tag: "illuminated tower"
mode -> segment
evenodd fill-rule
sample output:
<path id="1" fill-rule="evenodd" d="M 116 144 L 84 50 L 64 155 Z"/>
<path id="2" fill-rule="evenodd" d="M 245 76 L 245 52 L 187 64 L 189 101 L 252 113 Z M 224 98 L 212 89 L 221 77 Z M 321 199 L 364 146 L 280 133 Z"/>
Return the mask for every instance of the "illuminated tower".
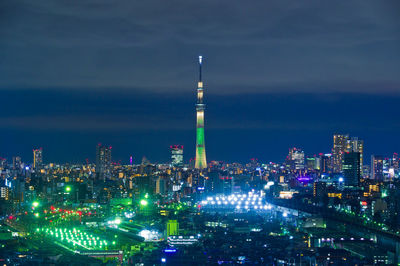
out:
<path id="1" fill-rule="evenodd" d="M 196 150 L 195 169 L 203 169 L 207 167 L 205 147 L 204 126 L 204 114 L 205 106 L 203 103 L 203 93 L 202 70 L 202 56 L 199 56 L 199 79 L 197 93 L 197 102 L 196 106 L 197 118 L 197 122 L 196 129 L 197 127 L 196 136 Z"/>

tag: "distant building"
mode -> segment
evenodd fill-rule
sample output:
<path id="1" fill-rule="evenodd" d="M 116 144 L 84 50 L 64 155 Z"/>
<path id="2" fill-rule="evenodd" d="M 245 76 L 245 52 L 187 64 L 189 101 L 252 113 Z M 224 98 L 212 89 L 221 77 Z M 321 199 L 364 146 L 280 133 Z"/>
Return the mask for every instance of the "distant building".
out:
<path id="1" fill-rule="evenodd" d="M 231 176 L 227 174 L 229 173 L 221 171 L 215 170 L 214 171 L 210 171 L 206 180 L 205 181 L 205 189 L 208 194 L 213 195 L 220 194 L 229 195 L 233 193 L 234 180 L 232 176 Z"/>
<path id="2" fill-rule="evenodd" d="M 137 188 L 137 192 L 140 194 L 144 194 L 148 193 L 149 194 L 153 194 L 155 190 L 155 188 L 157 184 L 157 180 L 155 176 L 146 174 L 145 174 L 135 177 L 136 184 Z"/>
<path id="3" fill-rule="evenodd" d="M 395 168 L 393 169 L 397 171 L 399 168 L 399 164 L 400 166 L 399 161 L 400 163 L 399 157 L 397 153 L 393 153 L 392 162 L 392 167 Z"/>
<path id="4" fill-rule="evenodd" d="M 370 165 L 363 165 L 362 172 L 362 177 L 365 179 L 371 179 L 371 169 Z"/>
<path id="5" fill-rule="evenodd" d="M 221 175 L 220 180 L 222 180 L 222 186 L 223 194 L 226 195 L 231 195 L 233 193 L 234 179 L 232 176 L 222 176 Z"/>
<path id="6" fill-rule="evenodd" d="M 180 235 L 179 234 L 179 222 L 178 224 L 177 220 L 168 220 L 167 225 L 167 237 L 172 236 Z"/>
<path id="7" fill-rule="evenodd" d="M 171 155 L 171 162 L 172 166 L 177 167 L 182 167 L 183 165 L 183 146 L 181 145 L 172 145 L 171 147 L 170 145 Z"/>
<path id="8" fill-rule="evenodd" d="M 292 170 L 301 170 L 305 168 L 305 158 L 304 151 L 298 148 L 294 148 L 296 147 L 289 149 L 288 159 Z"/>
<path id="9" fill-rule="evenodd" d="M 371 178 L 380 181 L 384 180 L 383 179 L 383 160 L 384 162 L 383 156 L 377 155 L 372 155 L 371 158 Z"/>
<path id="10" fill-rule="evenodd" d="M 321 168 L 321 159 L 318 157 L 309 157 L 311 158 L 307 158 L 306 161 L 307 170 L 313 171 L 314 170 L 320 170 Z"/>
<path id="11" fill-rule="evenodd" d="M 362 170 L 363 164 L 363 157 L 364 141 L 359 139 L 357 138 L 359 137 L 352 137 L 347 143 L 347 151 L 350 152 L 356 152 L 360 153 L 360 167 Z"/>
<path id="12" fill-rule="evenodd" d="M 322 173 L 327 173 L 331 172 L 332 168 L 331 166 L 332 162 L 332 155 L 330 154 L 320 154 L 320 169 Z"/>
<path id="13" fill-rule="evenodd" d="M 360 153 L 358 152 L 348 152 L 344 154 L 344 158 L 342 167 L 344 174 L 344 179 L 345 185 L 350 186 L 358 186 L 361 176 L 360 157 Z"/>
<path id="14" fill-rule="evenodd" d="M 11 193 L 10 188 L 6 186 L 2 186 L 1 188 L 0 186 L 0 199 L 7 201 L 10 199 L 10 195 Z"/>
<path id="15" fill-rule="evenodd" d="M 317 181 L 318 182 L 314 182 L 313 187 L 313 196 L 316 198 L 321 199 L 325 194 L 326 196 L 327 190 L 327 186 L 325 182 Z"/>
<path id="16" fill-rule="evenodd" d="M 21 157 L 17 156 L 15 157 L 13 157 L 13 168 L 14 170 L 22 168 L 21 167 L 22 162 Z"/>
<path id="17" fill-rule="evenodd" d="M 38 148 L 40 149 L 34 149 L 33 152 L 33 168 L 36 169 L 40 169 L 43 165 L 43 152 L 42 148 Z"/>
<path id="18" fill-rule="evenodd" d="M 99 143 L 96 148 L 96 174 L 97 178 L 104 180 L 111 177 L 111 166 L 112 160 L 111 162 L 112 157 L 111 155 L 112 147 L 110 146 L 108 147 L 103 145 Z"/>
<path id="19" fill-rule="evenodd" d="M 160 177 L 158 177 L 158 179 L 156 181 L 156 194 L 165 195 L 167 191 L 166 186 L 166 180 L 164 178 Z"/>
<path id="20" fill-rule="evenodd" d="M 223 189 L 223 184 L 221 179 L 220 181 L 220 175 L 219 171 L 212 171 L 208 173 L 208 176 L 206 180 L 205 181 L 205 191 L 211 195 L 222 193 Z"/>
<path id="21" fill-rule="evenodd" d="M 348 145 L 349 135 L 334 134 L 333 138 L 332 159 L 332 164 L 333 172 L 338 173 L 342 172 L 342 166 L 344 154 L 347 150 Z"/>

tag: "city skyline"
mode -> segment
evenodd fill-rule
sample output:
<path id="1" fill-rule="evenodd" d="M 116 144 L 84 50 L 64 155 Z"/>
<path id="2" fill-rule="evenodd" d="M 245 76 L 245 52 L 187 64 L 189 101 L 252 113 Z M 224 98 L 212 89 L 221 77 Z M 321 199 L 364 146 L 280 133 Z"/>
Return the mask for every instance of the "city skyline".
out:
<path id="1" fill-rule="evenodd" d="M 223 0 L 183 1 L 148 0 L 138 1 L 81 0 L 76 2 L 44 0 L 38 1 L 14 0 L 0 2 L 0 175 L 0 260 L 10 265 L 273 265 L 400 265 L 400 74 L 400 1 L 350 0 L 344 2 L 296 1 L 281 0 L 241 2 Z"/>
<path id="2" fill-rule="evenodd" d="M 248 163 L 255 159 L 260 163 L 267 163 L 271 162 L 276 163 L 282 163 L 292 157 L 293 150 L 297 150 L 303 154 L 303 163 L 305 163 L 307 158 L 315 158 L 324 155 L 330 155 L 333 163 L 340 166 L 336 170 L 337 172 L 341 172 L 341 163 L 344 159 L 344 153 L 361 152 L 361 158 L 366 157 L 366 159 L 360 161 L 361 168 L 363 165 L 372 166 L 368 160 L 374 156 L 379 156 L 382 158 L 390 158 L 395 154 L 399 153 L 396 151 L 389 153 L 379 153 L 373 152 L 366 154 L 363 150 L 364 141 L 357 136 L 353 136 L 349 137 L 350 134 L 336 133 L 331 136 L 334 140 L 331 144 L 331 148 L 326 150 L 321 150 L 318 152 L 308 152 L 303 150 L 301 146 L 295 145 L 288 147 L 289 152 L 289 156 L 283 157 L 276 160 L 268 160 L 256 158 L 250 158 L 246 161 L 236 161 L 210 160 L 213 161 L 220 161 L 226 163 Z M 177 144 L 169 146 L 167 158 L 163 161 L 149 161 L 146 155 L 135 157 L 135 161 L 132 155 L 129 155 L 129 158 L 124 158 L 128 160 L 117 159 L 109 160 L 109 162 L 125 165 L 143 163 L 143 157 L 147 161 L 154 164 L 167 164 L 171 163 L 171 150 L 178 149 L 181 149 L 183 153 L 183 145 L 175 145 Z M 82 161 L 77 162 L 71 161 L 64 162 L 50 161 L 43 161 L 43 148 L 33 149 L 33 158 L 26 160 L 22 160 L 27 163 L 31 163 L 32 167 L 35 168 L 35 159 L 39 151 L 40 153 L 40 163 L 44 165 L 52 163 L 72 163 L 81 164 L 96 163 L 99 159 L 99 152 L 98 148 L 103 146 L 101 142 L 96 145 L 95 158 L 91 160 L 92 155 L 87 157 Z M 339 151 L 342 155 L 339 160 L 335 159 L 335 151 L 338 153 L 335 149 L 335 136 L 344 136 L 348 140 L 343 143 L 348 145 Z M 182 155 L 181 161 L 185 164 L 189 165 L 191 161 L 195 161 L 195 158 L 189 156 L 184 158 Z M 16 158 L 21 159 L 21 155 L 17 154 L 10 157 L 11 158 L 4 157 L 0 157 L 0 159 L 4 159 L 10 162 Z M 361 150 L 352 146 L 354 140 L 362 143 Z M 104 145 L 104 148 L 111 150 L 112 146 L 106 147 Z M 176 159 L 172 159 L 173 162 Z"/>

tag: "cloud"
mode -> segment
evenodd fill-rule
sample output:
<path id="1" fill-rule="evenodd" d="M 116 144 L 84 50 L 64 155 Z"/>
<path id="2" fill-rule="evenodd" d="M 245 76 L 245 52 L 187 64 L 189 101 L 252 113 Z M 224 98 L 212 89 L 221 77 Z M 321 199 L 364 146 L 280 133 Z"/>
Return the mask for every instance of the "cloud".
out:
<path id="1" fill-rule="evenodd" d="M 69 1 L 35 1 L 21 0 L 1 3 L 0 34 L 0 89 L 32 88 L 90 90 L 94 91 L 112 88 L 116 91 L 131 90 L 150 93 L 181 92 L 194 89 L 196 77 L 196 54 L 205 53 L 205 82 L 216 91 L 226 93 L 257 93 L 274 91 L 277 87 L 286 92 L 309 91 L 320 91 L 322 87 L 331 87 L 333 91 L 359 92 L 359 87 L 352 84 L 366 84 L 373 91 L 381 93 L 380 84 L 390 84 L 390 91 L 400 92 L 397 70 L 400 66 L 399 37 L 400 21 L 394 10 L 397 2 L 350 1 L 322 5 L 319 1 L 298 2 L 284 1 L 253 1 L 250 5 L 237 1 L 167 1 L 161 0 L 112 2 L 104 0 L 86 0 L 73 3 Z M 336 89 L 332 84 L 341 84 Z M 369 84 L 378 84 L 373 89 Z"/>

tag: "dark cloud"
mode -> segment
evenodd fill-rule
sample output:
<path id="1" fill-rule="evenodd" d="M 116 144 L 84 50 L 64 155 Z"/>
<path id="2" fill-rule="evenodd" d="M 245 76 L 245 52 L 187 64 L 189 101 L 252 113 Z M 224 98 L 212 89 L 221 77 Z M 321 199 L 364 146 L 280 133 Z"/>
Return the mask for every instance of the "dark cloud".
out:
<path id="1" fill-rule="evenodd" d="M 399 4 L 394 1 L 349 1 L 338 3 L 321 3 L 317 1 L 298 2 L 286 1 L 253 1 L 250 5 L 237 1 L 120 1 L 116 2 L 87 0 L 72 3 L 68 1 L 10 1 L 1 3 L 2 17 L 0 21 L 0 88 L 99 89 L 114 88 L 120 90 L 131 90 L 158 92 L 181 92 L 191 89 L 195 78 L 195 56 L 200 53 L 205 54 L 207 82 L 211 88 L 210 93 L 219 92 L 251 93 L 272 92 L 276 86 L 285 91 L 317 91 L 322 87 L 328 87 L 333 82 L 340 85 L 330 91 L 363 91 L 353 83 L 376 84 L 370 91 L 381 92 L 380 84 L 391 84 L 390 92 L 399 92 L 399 78 L 396 71 L 400 66 L 399 40 L 400 20 L 395 11 Z M 303 84 L 311 85 L 307 89 Z"/>

